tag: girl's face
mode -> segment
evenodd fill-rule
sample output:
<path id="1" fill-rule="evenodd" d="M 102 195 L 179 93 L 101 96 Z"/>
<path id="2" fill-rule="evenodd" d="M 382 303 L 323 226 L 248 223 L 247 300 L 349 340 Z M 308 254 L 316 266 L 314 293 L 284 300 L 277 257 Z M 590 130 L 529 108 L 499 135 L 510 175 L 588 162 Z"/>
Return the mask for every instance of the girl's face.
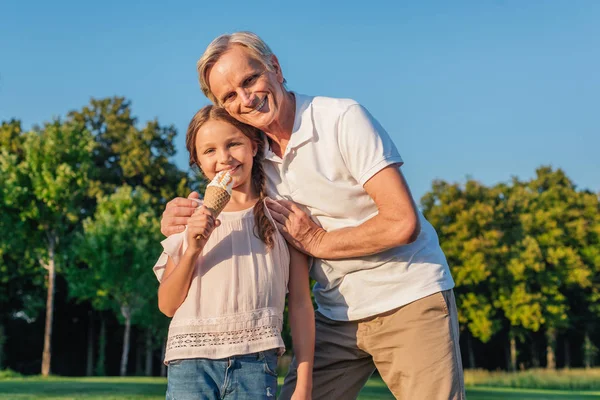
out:
<path id="1" fill-rule="evenodd" d="M 256 155 L 257 147 L 250 139 L 234 126 L 226 122 L 218 120 L 210 120 L 202 125 L 199 129 L 196 136 L 196 147 L 197 159 L 203 172 L 208 179 L 212 180 L 217 173 L 228 169 L 233 180 L 233 188 L 249 193 L 252 187 L 251 182 L 251 174 L 254 154 Z"/>

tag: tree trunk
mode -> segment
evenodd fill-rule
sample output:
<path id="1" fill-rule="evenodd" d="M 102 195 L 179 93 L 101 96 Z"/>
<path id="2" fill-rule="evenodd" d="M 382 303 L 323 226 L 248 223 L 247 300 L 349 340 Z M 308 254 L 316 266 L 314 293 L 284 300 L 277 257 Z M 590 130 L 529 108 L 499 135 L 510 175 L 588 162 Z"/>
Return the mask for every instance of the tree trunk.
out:
<path id="1" fill-rule="evenodd" d="M 99 343 L 98 356 L 96 368 L 96 376 L 106 376 L 105 366 L 106 344 L 106 324 L 104 315 L 102 313 L 100 314 L 101 320 L 100 335 L 99 339 Z"/>
<path id="2" fill-rule="evenodd" d="M 509 371 L 511 370 L 510 363 L 511 365 L 510 356 L 510 341 L 508 341 L 504 347 L 503 345 L 504 351 L 504 353 L 506 370 Z"/>
<path id="3" fill-rule="evenodd" d="M 547 343 L 546 354 L 546 369 L 556 369 L 555 353 L 556 343 L 556 330 L 553 328 L 549 328 L 546 332 Z"/>
<path id="4" fill-rule="evenodd" d="M 594 354 L 593 348 L 593 344 L 590 338 L 588 329 L 586 327 L 584 338 L 584 343 L 583 347 L 584 353 L 584 365 L 586 369 L 587 369 L 591 368 L 592 364 L 592 358 Z"/>
<path id="5" fill-rule="evenodd" d="M 540 361 L 538 351 L 537 343 L 535 339 L 532 339 L 531 348 L 531 356 L 532 364 L 533 368 L 539 368 L 540 366 Z"/>
<path id="6" fill-rule="evenodd" d="M 570 343 L 568 337 L 569 336 L 565 336 L 564 347 L 565 351 L 565 355 L 564 368 L 568 368 L 567 369 L 571 367 L 571 354 Z"/>
<path id="7" fill-rule="evenodd" d="M 86 376 L 93 376 L 94 360 L 94 329 L 93 318 L 94 316 L 93 311 L 90 310 L 88 313 L 89 318 L 88 321 L 88 330 L 87 351 L 86 372 Z"/>
<path id="8" fill-rule="evenodd" d="M 474 353 L 472 345 L 472 334 L 469 332 L 467 332 L 467 342 L 468 352 L 469 368 L 471 369 L 475 369 L 476 365 Z"/>
<path id="9" fill-rule="evenodd" d="M 153 364 L 153 360 L 152 331 L 149 329 L 145 330 L 146 342 L 145 348 L 146 346 L 145 365 L 145 376 L 152 376 Z"/>
<path id="10" fill-rule="evenodd" d="M 166 377 L 167 375 L 167 369 L 165 364 L 163 360 L 164 360 L 166 352 L 166 338 L 162 341 L 161 356 L 161 365 L 160 376 L 162 377 Z"/>
<path id="11" fill-rule="evenodd" d="M 6 341 L 6 337 L 4 323 L 3 325 L 0 321 L 0 371 L 4 369 L 4 346 Z"/>
<path id="12" fill-rule="evenodd" d="M 51 344 L 52 336 L 53 314 L 53 307 L 55 291 L 55 280 L 56 276 L 55 263 L 55 253 L 54 255 L 56 241 L 54 236 L 51 232 L 48 236 L 48 263 L 42 262 L 43 267 L 48 270 L 48 285 L 47 292 L 46 315 L 43 352 L 41 369 L 42 376 L 46 377 L 50 374 L 51 358 Z"/>
<path id="13" fill-rule="evenodd" d="M 138 334 L 135 335 L 136 350 L 135 355 L 135 376 L 143 376 L 143 363 L 144 347 L 144 343 L 139 332 L 141 331 L 137 330 L 136 331 Z"/>
<path id="14" fill-rule="evenodd" d="M 510 340 L 510 371 L 514 372 L 516 371 L 517 359 L 517 354 L 516 339 L 513 331 L 511 330 L 509 334 Z"/>
<path id="15" fill-rule="evenodd" d="M 125 327 L 123 341 L 122 353 L 120 369 L 120 376 L 126 376 L 128 359 L 130 342 L 131 320 L 131 314 L 129 306 L 121 306 L 121 312 L 125 320 Z"/>

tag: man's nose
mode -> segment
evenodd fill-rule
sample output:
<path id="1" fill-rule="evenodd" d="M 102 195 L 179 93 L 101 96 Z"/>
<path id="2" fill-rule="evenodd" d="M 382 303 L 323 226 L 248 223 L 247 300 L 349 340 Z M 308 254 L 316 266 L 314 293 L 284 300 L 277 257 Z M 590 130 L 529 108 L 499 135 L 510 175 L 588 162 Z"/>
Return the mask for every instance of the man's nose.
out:
<path id="1" fill-rule="evenodd" d="M 254 102 L 255 96 L 251 93 L 244 89 L 241 89 L 239 95 L 241 101 L 243 106 L 248 107 L 252 107 Z"/>

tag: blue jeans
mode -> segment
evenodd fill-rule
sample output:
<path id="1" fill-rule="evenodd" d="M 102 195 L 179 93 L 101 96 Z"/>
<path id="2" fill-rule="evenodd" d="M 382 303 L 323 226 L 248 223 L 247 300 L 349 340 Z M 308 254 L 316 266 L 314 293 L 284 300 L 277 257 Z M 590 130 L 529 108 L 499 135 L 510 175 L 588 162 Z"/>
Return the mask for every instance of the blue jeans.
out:
<path id="1" fill-rule="evenodd" d="M 275 400 L 277 388 L 277 350 L 268 350 L 268 351 L 213 360 L 202 358 L 175 360 L 168 362 L 168 384 L 166 396 L 166 400 L 191 400 L 206 399 L 249 400 L 263 399 L 268 400 Z"/>

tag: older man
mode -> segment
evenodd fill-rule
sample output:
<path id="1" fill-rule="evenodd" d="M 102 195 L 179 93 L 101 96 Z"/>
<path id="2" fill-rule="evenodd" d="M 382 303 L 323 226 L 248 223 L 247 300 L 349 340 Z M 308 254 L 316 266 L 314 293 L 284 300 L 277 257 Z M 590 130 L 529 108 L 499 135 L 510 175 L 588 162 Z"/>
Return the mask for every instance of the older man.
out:
<path id="1" fill-rule="evenodd" d="M 312 396 L 316 399 L 354 399 L 376 368 L 395 396 L 404 399 L 463 399 L 464 391 L 456 306 L 452 290 L 454 283 L 434 229 L 416 208 L 406 182 L 399 168 L 404 163 L 388 134 L 366 109 L 353 100 L 306 96 L 287 90 L 278 59 L 261 39 L 252 33 L 239 32 L 218 37 L 208 47 L 197 63 L 201 89 L 212 102 L 223 107 L 236 119 L 263 130 L 268 138 L 264 164 L 270 196 L 280 200 L 268 202 L 278 228 L 295 247 L 314 257 L 311 275 L 316 281 L 313 291 L 318 307 L 316 314 L 316 341 Z M 163 215 L 162 230 L 166 236 L 182 230 L 196 205 L 188 199 L 177 198 L 169 203 Z M 296 364 L 293 360 L 281 394 L 284 399 L 290 398 L 295 385 Z"/>

